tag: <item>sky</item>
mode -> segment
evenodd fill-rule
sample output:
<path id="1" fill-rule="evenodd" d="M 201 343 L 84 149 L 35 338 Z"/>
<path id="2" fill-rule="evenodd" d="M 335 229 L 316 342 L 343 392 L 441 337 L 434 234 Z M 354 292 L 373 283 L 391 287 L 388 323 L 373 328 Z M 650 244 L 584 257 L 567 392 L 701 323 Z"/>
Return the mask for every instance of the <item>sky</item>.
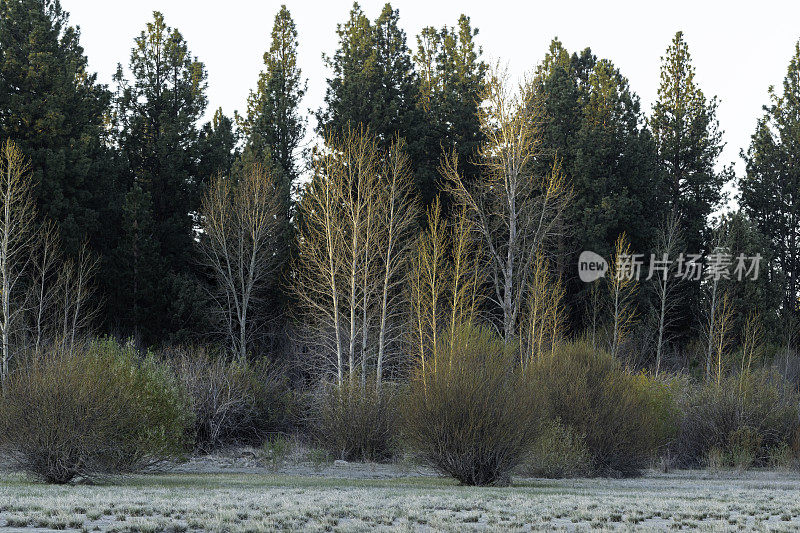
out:
<path id="1" fill-rule="evenodd" d="M 503 64 L 514 77 L 530 73 L 543 58 L 553 37 L 558 37 L 571 52 L 589 46 L 598 57 L 611 59 L 629 80 L 631 88 L 640 96 L 643 110 L 648 114 L 657 95 L 661 57 L 678 29 L 683 31 L 696 67 L 696 81 L 707 96 L 719 96 L 718 116 L 726 145 L 718 164 L 735 163 L 739 176 L 745 170 L 738 152 L 746 147 L 767 102 L 769 85 L 780 86 L 800 33 L 800 1 L 721 2 L 700 0 L 660 2 L 607 0 L 559 2 L 492 0 L 431 1 L 395 0 L 391 5 L 400 11 L 400 21 L 413 51 L 416 47 L 416 36 L 424 26 L 454 25 L 462 12 L 471 17 L 487 62 Z M 262 54 L 268 49 L 274 16 L 283 2 L 268 0 L 139 0 L 135 2 L 100 0 L 61 0 L 63 8 L 71 14 L 70 23 L 81 27 L 81 40 L 92 70 L 98 72 L 100 81 L 109 84 L 118 63 L 127 65 L 134 40 L 157 9 L 163 13 L 167 24 L 180 30 L 193 54 L 206 64 L 208 72 L 208 118 L 220 107 L 229 116 L 245 110 L 247 97 L 263 65 Z M 322 105 L 329 74 L 321 54 L 333 54 L 337 47 L 336 24 L 346 22 L 353 2 L 346 0 L 311 1 L 285 0 L 299 31 L 299 64 L 308 82 L 308 92 L 301 106 L 314 111 Z M 385 2 L 361 0 L 362 10 L 374 21 Z M 309 131 L 313 131 L 314 119 L 309 119 Z"/>

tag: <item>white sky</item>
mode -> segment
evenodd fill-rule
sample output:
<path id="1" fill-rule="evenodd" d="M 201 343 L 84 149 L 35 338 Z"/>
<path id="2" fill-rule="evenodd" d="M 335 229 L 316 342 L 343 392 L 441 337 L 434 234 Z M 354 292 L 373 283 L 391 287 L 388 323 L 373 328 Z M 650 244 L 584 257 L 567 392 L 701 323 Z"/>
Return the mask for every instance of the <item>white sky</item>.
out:
<path id="1" fill-rule="evenodd" d="M 469 15 L 480 32 L 478 40 L 488 61 L 501 60 L 516 76 L 531 70 L 541 61 L 552 38 L 557 35 L 571 52 L 590 46 L 598 57 L 608 57 L 619 67 L 641 99 L 643 110 L 648 113 L 658 91 L 660 60 L 676 30 L 683 30 L 697 71 L 697 81 L 708 97 L 716 95 L 721 99 L 718 115 L 727 145 L 720 163 L 736 161 L 737 175 L 744 171 L 738 151 L 747 146 L 771 84 L 780 85 L 800 32 L 800 1 L 716 2 L 698 0 L 661 2 L 599 0 L 550 2 L 523 0 L 480 0 L 444 1 L 396 0 L 391 3 L 398 11 L 412 51 L 416 49 L 416 35 L 423 26 L 454 25 L 461 13 Z M 133 41 L 157 9 L 163 12 L 168 25 L 180 29 L 193 53 L 206 64 L 209 75 L 209 118 L 219 106 L 231 117 L 234 110 L 244 111 L 249 90 L 255 86 L 264 51 L 268 48 L 273 19 L 282 2 L 269 0 L 151 0 L 125 1 L 93 0 L 61 0 L 63 8 L 71 13 L 70 23 L 79 26 L 91 69 L 98 72 L 101 82 L 110 83 L 118 61 L 127 66 Z M 299 32 L 299 62 L 309 85 L 303 108 L 315 110 L 322 105 L 328 73 L 320 54 L 332 54 L 337 47 L 336 24 L 346 21 L 353 2 L 346 0 L 321 2 L 286 0 Z M 361 0 L 362 10 L 374 21 L 385 2 Z M 315 125 L 311 117 L 309 131 Z"/>

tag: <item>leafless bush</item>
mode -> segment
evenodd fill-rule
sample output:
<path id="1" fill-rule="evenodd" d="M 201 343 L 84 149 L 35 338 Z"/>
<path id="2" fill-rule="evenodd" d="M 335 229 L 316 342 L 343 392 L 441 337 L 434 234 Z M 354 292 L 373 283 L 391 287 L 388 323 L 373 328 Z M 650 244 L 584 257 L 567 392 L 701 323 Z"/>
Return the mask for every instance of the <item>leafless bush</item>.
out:
<path id="1" fill-rule="evenodd" d="M 253 363 L 235 358 L 214 355 L 201 348 L 173 348 L 165 354 L 175 368 L 178 378 L 188 393 L 191 409 L 194 414 L 194 428 L 195 448 L 207 452 L 226 444 L 239 443 L 260 444 L 270 433 L 286 430 L 290 423 L 291 397 L 280 369 L 265 361 Z"/>
<path id="2" fill-rule="evenodd" d="M 368 379 L 366 383 L 345 381 L 341 386 L 331 383 L 322 383 L 312 396 L 311 409 L 309 420 L 313 438 L 334 457 L 350 461 L 388 461 L 394 457 L 398 448 L 398 388 L 385 381 L 379 391 L 373 379 Z"/>
<path id="3" fill-rule="evenodd" d="M 687 387 L 679 402 L 683 413 L 678 436 L 672 448 L 679 465 L 687 467 L 705 466 L 710 453 L 714 451 L 722 454 L 724 460 L 731 464 L 735 463 L 734 456 L 746 452 L 752 454 L 751 463 L 757 466 L 766 465 L 773 450 L 790 445 L 798 429 L 798 396 L 777 374 L 767 371 L 757 371 L 722 377 L 720 382 L 712 381 Z M 743 450 L 744 436 L 758 437 L 745 439 L 754 444 L 748 450 Z"/>

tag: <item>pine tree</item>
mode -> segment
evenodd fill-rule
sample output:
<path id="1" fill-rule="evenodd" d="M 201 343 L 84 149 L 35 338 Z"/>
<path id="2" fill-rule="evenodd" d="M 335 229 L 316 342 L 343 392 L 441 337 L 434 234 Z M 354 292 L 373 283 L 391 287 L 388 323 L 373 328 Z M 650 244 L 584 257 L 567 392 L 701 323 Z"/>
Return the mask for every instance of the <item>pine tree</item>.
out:
<path id="1" fill-rule="evenodd" d="M 630 90 L 627 80 L 610 61 L 604 59 L 597 62 L 589 76 L 581 126 L 576 136 L 576 153 L 572 176 L 576 197 L 570 209 L 572 215 L 571 220 L 579 226 L 572 231 L 580 245 L 575 250 L 592 250 L 609 255 L 616 237 L 624 232 L 628 235 L 633 249 L 640 253 L 647 252 L 654 241 L 663 213 L 659 213 L 659 206 L 663 205 L 663 178 L 658 167 L 653 139 L 643 123 L 638 97 Z"/>
<path id="2" fill-rule="evenodd" d="M 594 66 L 596 59 L 587 48 L 580 57 L 576 54 L 570 55 L 561 42 L 556 38 L 552 42 L 543 62 L 537 67 L 534 82 L 535 89 L 545 110 L 542 127 L 543 142 L 546 155 L 539 164 L 539 172 L 546 172 L 552 164 L 552 159 L 558 158 L 565 169 L 571 170 L 574 166 L 575 152 L 575 140 L 583 119 L 583 105 L 586 94 L 585 84 L 588 79 L 582 79 L 581 74 Z"/>
<path id="3" fill-rule="evenodd" d="M 351 128 L 357 128 L 360 124 L 368 128 L 370 135 L 377 137 L 381 149 L 386 152 L 397 135 L 407 140 L 408 151 L 415 174 L 423 157 L 423 147 L 420 143 L 421 117 L 417 104 L 419 87 L 405 33 L 399 26 L 399 13 L 387 3 L 373 25 L 358 4 L 354 3 L 348 22 L 338 25 L 339 47 L 333 57 L 326 57 L 326 63 L 333 72 L 333 77 L 329 78 L 325 99 L 325 107 L 317 112 L 317 133 L 341 137 Z M 420 190 L 427 185 L 418 183 Z"/>
<path id="4" fill-rule="evenodd" d="M 300 114 L 300 104 L 305 94 L 307 84 L 297 63 L 298 38 L 295 24 L 288 9 L 283 4 L 274 19 L 270 48 L 263 56 L 265 69 L 260 73 L 256 89 L 249 94 L 246 116 L 237 116 L 237 123 L 245 141 L 243 151 L 234 171 L 235 179 L 239 179 L 252 169 L 255 163 L 269 170 L 280 201 L 277 207 L 281 215 L 277 229 L 278 235 L 275 245 L 276 262 L 279 266 L 261 295 L 263 304 L 253 310 L 258 322 L 267 325 L 265 334 L 256 339 L 255 349 L 261 349 L 266 342 L 273 348 L 276 341 L 285 340 L 283 318 L 291 296 L 284 291 L 282 282 L 290 275 L 290 264 L 293 257 L 294 230 L 296 226 L 294 200 L 300 173 L 297 162 L 301 154 L 301 145 L 306 129 L 306 118 Z"/>
<path id="5" fill-rule="evenodd" d="M 758 123 L 747 152 L 741 154 L 746 162 L 746 175 L 739 181 L 742 208 L 770 243 L 774 260 L 770 263 L 767 275 L 777 279 L 784 278 L 783 308 L 787 316 L 796 318 L 799 310 L 800 282 L 797 277 L 800 270 L 800 40 L 796 45 L 783 82 L 783 90 L 780 94 L 774 87 L 770 87 L 769 92 L 771 103 L 764 108 L 765 113 Z"/>
<path id="6" fill-rule="evenodd" d="M 729 296 L 733 311 L 731 334 L 740 341 L 746 329 L 747 322 L 752 314 L 756 315 L 761 323 L 769 331 L 775 332 L 780 330 L 779 311 L 782 303 L 785 278 L 782 272 L 770 269 L 774 259 L 769 242 L 751 219 L 740 209 L 722 216 L 719 225 L 732 260 L 730 279 L 720 280 L 720 286 Z M 736 270 L 739 265 L 739 257 L 743 256 L 745 269 L 752 267 L 752 257 L 760 255 L 758 276 L 754 279 L 754 272 L 741 271 L 741 276 Z M 778 337 L 774 341 L 781 342 Z"/>
<path id="7" fill-rule="evenodd" d="M 299 106 L 306 90 L 306 83 L 297 64 L 297 31 L 289 10 L 283 4 L 275 18 L 269 51 L 264 54 L 265 69 L 260 73 L 256 90 L 250 92 L 246 117 L 238 117 L 237 122 L 245 138 L 245 146 L 243 156 L 244 164 L 258 162 L 269 167 L 277 166 L 280 172 L 276 173 L 278 188 L 283 199 L 287 225 L 292 212 L 292 192 L 299 174 L 297 166 L 298 151 L 305 132 L 305 118 L 299 114 Z"/>
<path id="8" fill-rule="evenodd" d="M 204 124 L 199 134 L 198 145 L 199 161 L 197 174 L 202 180 L 206 180 L 218 174 L 230 175 L 238 154 L 237 144 L 238 140 L 232 120 L 224 114 L 220 107 L 215 112 L 211 121 Z"/>
<path id="9" fill-rule="evenodd" d="M 454 149 L 459 159 L 466 182 L 471 183 L 479 173 L 475 162 L 478 149 L 483 141 L 478 114 L 481 99 L 485 89 L 485 79 L 488 67 L 480 58 L 482 49 L 474 42 L 479 30 L 472 28 L 469 16 L 461 15 L 456 27 L 445 27 L 439 30 L 432 27 L 425 27 L 417 37 L 417 52 L 414 57 L 419 75 L 419 104 L 423 113 L 423 158 L 417 170 L 423 201 L 428 205 L 438 192 L 439 163 L 444 151 L 448 154 Z"/>
<path id="10" fill-rule="evenodd" d="M 369 125 L 384 147 L 389 148 L 395 135 L 399 133 L 411 144 L 416 140 L 412 137 L 419 117 L 416 112 L 417 88 L 416 77 L 410 51 L 407 45 L 405 32 L 399 27 L 399 12 L 387 3 L 374 24 L 374 46 L 373 63 L 376 77 L 373 81 L 373 95 L 375 108 L 372 114 Z"/>
<path id="11" fill-rule="evenodd" d="M 159 246 L 155 236 L 151 196 L 136 182 L 125 196 L 121 205 L 122 225 L 122 234 L 119 245 L 115 251 L 112 263 L 116 269 L 113 276 L 118 286 L 118 290 L 110 291 L 109 309 L 114 310 L 109 326 L 114 330 L 129 333 L 138 331 L 148 323 L 148 315 L 154 309 L 162 309 L 167 305 L 160 289 L 163 285 L 159 277 L 163 270 Z"/>
<path id="12" fill-rule="evenodd" d="M 113 203 L 108 196 L 113 189 L 109 155 L 104 146 L 104 117 L 110 103 L 110 94 L 106 87 L 96 82 L 96 74 L 89 72 L 78 29 L 68 25 L 68 14 L 63 11 L 58 0 L 0 0 L 0 140 L 12 138 L 30 159 L 35 186 L 37 209 L 40 217 L 58 221 L 62 243 L 68 255 L 76 255 L 87 237 L 93 249 L 102 252 L 108 245 L 107 219 L 113 217 Z"/>
<path id="13" fill-rule="evenodd" d="M 337 25 L 337 33 L 339 40 L 339 47 L 332 57 L 323 55 L 324 62 L 333 72 L 333 77 L 328 78 L 325 99 L 325 106 L 316 112 L 317 134 L 324 135 L 341 136 L 349 123 L 356 127 L 359 123 L 371 126 L 372 107 L 376 103 L 370 100 L 373 90 L 375 76 L 374 31 L 370 22 L 357 3 L 353 4 L 347 23 Z"/>
<path id="14" fill-rule="evenodd" d="M 675 35 L 662 60 L 661 81 L 656 102 L 649 122 L 658 148 L 659 159 L 669 178 L 669 205 L 680 217 L 686 241 L 687 249 L 694 253 L 706 252 L 710 231 L 707 218 L 719 206 L 723 199 L 722 187 L 729 178 L 730 170 L 717 172 L 714 167 L 723 147 L 722 134 L 716 117 L 717 101 L 716 96 L 709 101 L 694 80 L 695 74 L 687 44 L 679 30 Z"/>
<path id="15" fill-rule="evenodd" d="M 624 232 L 629 237 L 632 251 L 648 255 L 665 215 L 666 189 L 662 172 L 659 167 L 655 143 L 643 120 L 638 97 L 629 87 L 628 81 L 609 60 L 596 58 L 589 49 L 570 55 L 556 38 L 538 70 L 533 82 L 545 114 L 541 126 L 543 139 L 542 154 L 537 164 L 541 173 L 556 160 L 560 161 L 574 194 L 565 214 L 566 236 L 558 243 L 558 253 L 565 261 L 560 271 L 565 274 L 566 302 L 570 305 L 575 329 L 580 331 L 589 296 L 587 286 L 576 279 L 578 253 L 589 250 L 610 258 L 616 239 Z"/>
<path id="16" fill-rule="evenodd" d="M 126 167 L 122 183 L 129 190 L 138 185 L 150 200 L 153 234 L 161 261 L 157 263 L 156 289 L 163 297 L 155 301 L 136 302 L 137 308 L 146 307 L 138 317 L 145 321 L 135 324 L 133 332 L 142 333 L 146 342 L 154 342 L 193 325 L 191 319 L 186 317 L 189 296 L 196 292 L 192 280 L 194 244 L 194 214 L 199 207 L 201 188 L 204 177 L 199 172 L 199 133 L 197 124 L 206 107 L 206 72 L 203 64 L 192 56 L 180 32 L 167 26 L 161 13 L 154 12 L 153 19 L 135 41 L 130 60 L 132 81 L 125 81 L 120 65 L 115 78 L 118 84 L 115 106 L 116 141 Z M 121 276 L 141 276 L 142 270 L 125 272 L 124 264 L 117 269 Z M 112 289 L 122 291 L 125 284 L 121 280 Z"/>

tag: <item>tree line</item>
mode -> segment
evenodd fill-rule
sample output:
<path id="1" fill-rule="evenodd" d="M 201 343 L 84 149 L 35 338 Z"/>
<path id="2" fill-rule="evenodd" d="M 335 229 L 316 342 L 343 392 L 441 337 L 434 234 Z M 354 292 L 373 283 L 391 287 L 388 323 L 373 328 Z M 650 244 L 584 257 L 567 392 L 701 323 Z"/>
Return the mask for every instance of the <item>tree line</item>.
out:
<path id="1" fill-rule="evenodd" d="M 309 150 L 303 142 L 310 124 L 301 106 L 307 83 L 297 63 L 298 31 L 286 6 L 276 14 L 268 50 L 243 114 L 227 115 L 220 108 L 207 123 L 207 71 L 180 32 L 155 11 L 108 88 L 89 70 L 78 32 L 57 0 L 0 0 L 0 139 L 10 139 L 3 151 L 2 283 L 3 356 L 13 353 L 12 344 L 38 342 L 47 313 L 49 334 L 64 339 L 87 327 L 150 346 L 198 342 L 217 343 L 241 357 L 269 354 L 313 363 L 340 382 L 393 373 L 411 345 L 424 361 L 445 331 L 478 314 L 528 358 L 564 334 L 583 335 L 640 365 L 691 367 L 709 374 L 731 345 L 747 350 L 755 338 L 794 350 L 797 327 L 800 256 L 797 231 L 800 141 L 800 42 L 796 46 L 782 87 L 773 88 L 744 157 L 747 172 L 740 177 L 718 159 L 725 143 L 716 115 L 718 101 L 698 87 L 687 41 L 679 31 L 663 53 L 658 99 L 648 115 L 619 67 L 589 50 L 569 51 L 555 38 L 543 60 L 518 89 L 483 59 L 477 31 L 466 14 L 443 28 L 426 27 L 411 41 L 402 29 L 399 12 L 388 3 L 373 21 L 355 4 L 337 31 L 339 48 L 324 57 L 331 72 L 323 106 L 314 112 L 319 145 Z M 613 259 L 633 250 L 647 257 L 684 252 L 706 257 L 720 250 L 764 256 L 760 278 L 746 281 L 696 279 L 624 285 L 613 276 L 608 290 L 578 280 L 578 254 L 587 249 Z M 713 217 L 726 203 L 724 185 L 737 183 L 739 210 Z M 30 193 L 14 208 L 22 182 Z M 24 234 L 15 224 L 29 222 Z"/>

